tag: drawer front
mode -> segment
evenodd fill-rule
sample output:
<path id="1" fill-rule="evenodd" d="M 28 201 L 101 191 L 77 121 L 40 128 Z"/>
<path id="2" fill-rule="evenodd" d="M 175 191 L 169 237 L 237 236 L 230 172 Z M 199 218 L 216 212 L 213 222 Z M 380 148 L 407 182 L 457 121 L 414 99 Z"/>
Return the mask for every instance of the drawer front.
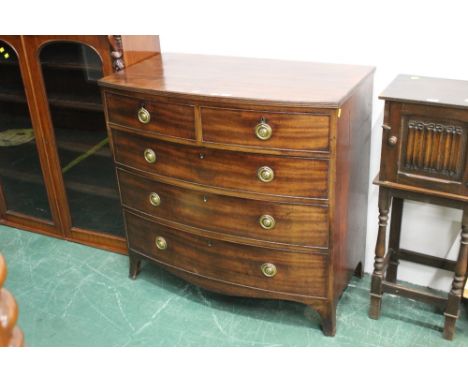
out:
<path id="1" fill-rule="evenodd" d="M 199 275 L 227 282 L 278 292 L 324 297 L 326 293 L 326 257 L 320 255 L 286 252 L 214 240 L 168 228 L 162 225 L 156 224 L 127 212 L 125 212 L 128 235 L 129 247 L 161 262 Z M 273 277 L 265 276 L 261 269 L 263 264 L 272 264 L 276 269 L 276 273 Z M 155 238 L 160 238 L 159 242 L 160 248 L 165 248 L 160 244 L 165 243 L 166 249 L 158 249 Z M 263 271 L 271 276 L 273 267 Z"/>
<path id="2" fill-rule="evenodd" d="M 109 122 L 129 127 L 157 133 L 168 136 L 176 137 L 195 140 L 194 107 L 189 105 L 173 104 L 147 100 L 118 95 L 111 93 L 106 93 L 106 99 Z M 147 114 L 143 111 L 139 118 L 139 112 L 141 108 L 145 109 Z M 147 123 L 145 118 L 150 118 Z M 144 122 L 140 121 L 141 118 Z"/>
<path id="3" fill-rule="evenodd" d="M 266 194 L 326 199 L 328 195 L 328 161 L 317 159 L 304 159 L 266 155 L 247 154 L 178 144 L 166 142 L 155 139 L 150 139 L 114 130 L 113 135 L 114 149 L 116 161 L 124 165 L 131 166 L 141 170 L 190 182 L 221 188 Z M 154 154 L 154 163 L 149 163 L 143 153 L 150 148 Z M 259 179 L 259 171 L 264 179 L 268 179 L 268 175 L 272 175 L 272 181 L 266 182 Z"/>
<path id="4" fill-rule="evenodd" d="M 251 238 L 252 239 L 292 245 L 326 248 L 328 244 L 328 208 L 317 206 L 280 203 L 272 203 L 194 191 L 150 180 L 119 170 L 118 175 L 121 192 L 122 202 L 125 206 L 141 211 L 152 216 L 211 231 Z"/>
<path id="5" fill-rule="evenodd" d="M 204 141 L 216 143 L 251 146 L 261 148 L 297 150 L 304 151 L 329 151 L 329 128 L 330 120 L 328 115 L 316 115 L 308 113 L 280 113 L 212 108 L 202 107 L 201 111 Z"/>

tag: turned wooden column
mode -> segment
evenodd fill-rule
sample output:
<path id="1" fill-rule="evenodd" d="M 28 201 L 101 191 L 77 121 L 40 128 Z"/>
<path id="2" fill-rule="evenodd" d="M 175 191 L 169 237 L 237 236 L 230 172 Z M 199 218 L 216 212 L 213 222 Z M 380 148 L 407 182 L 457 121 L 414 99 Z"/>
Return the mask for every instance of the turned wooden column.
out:
<path id="1" fill-rule="evenodd" d="M 11 293 L 2 287 L 5 281 L 7 273 L 6 263 L 2 255 L 0 253 L 0 347 L 6 347 L 23 346 L 23 333 L 16 325 L 18 314 L 18 308 L 16 302 Z"/>
<path id="2" fill-rule="evenodd" d="M 392 282 L 396 282 L 397 278 L 397 274 L 399 262 L 399 253 L 400 245 L 401 231 L 403 208 L 403 199 L 397 198 L 393 198 L 392 200 L 391 219 L 390 223 L 389 246 L 389 258 L 387 270 L 385 277 L 386 280 Z"/>
<path id="3" fill-rule="evenodd" d="M 451 340 L 454 334 L 456 321 L 459 315 L 459 308 L 462 296 L 464 285 L 466 281 L 466 273 L 468 262 L 468 207 L 465 207 L 463 211 L 461 241 L 458 257 L 455 267 L 454 276 L 451 289 L 448 296 L 447 306 L 445 312 L 444 311 L 445 318 L 444 333 L 443 331 L 444 338 Z"/>
<path id="4" fill-rule="evenodd" d="M 390 195 L 386 189 L 382 188 L 379 191 L 379 223 L 378 234 L 375 252 L 374 270 L 372 275 L 371 288 L 371 303 L 369 313 L 369 318 L 378 319 L 380 315 L 382 292 L 382 283 L 384 275 L 384 271 L 386 248 L 386 234 L 387 230 L 389 209 L 391 204 L 391 199 Z"/>

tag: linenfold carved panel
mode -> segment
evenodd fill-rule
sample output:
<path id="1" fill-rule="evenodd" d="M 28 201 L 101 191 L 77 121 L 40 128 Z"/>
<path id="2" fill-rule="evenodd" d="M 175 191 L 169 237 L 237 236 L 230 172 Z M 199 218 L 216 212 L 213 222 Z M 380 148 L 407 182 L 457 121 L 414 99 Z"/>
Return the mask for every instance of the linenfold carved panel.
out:
<path id="1" fill-rule="evenodd" d="M 445 121 L 441 122 L 410 117 L 405 119 L 404 123 L 405 137 L 401 163 L 404 171 L 414 172 L 456 180 L 460 178 L 464 165 L 466 138 L 466 129 L 460 124 Z"/>

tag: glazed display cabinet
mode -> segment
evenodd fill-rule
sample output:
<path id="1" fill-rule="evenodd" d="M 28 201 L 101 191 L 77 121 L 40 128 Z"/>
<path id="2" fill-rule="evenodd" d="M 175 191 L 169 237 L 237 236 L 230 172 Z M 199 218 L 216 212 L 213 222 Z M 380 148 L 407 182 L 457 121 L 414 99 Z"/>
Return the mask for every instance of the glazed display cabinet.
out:
<path id="1" fill-rule="evenodd" d="M 114 167 L 108 140 L 103 106 L 97 82 L 101 78 L 159 53 L 159 36 L 0 36 L 0 223 L 123 253 L 126 252 L 125 234 Z"/>

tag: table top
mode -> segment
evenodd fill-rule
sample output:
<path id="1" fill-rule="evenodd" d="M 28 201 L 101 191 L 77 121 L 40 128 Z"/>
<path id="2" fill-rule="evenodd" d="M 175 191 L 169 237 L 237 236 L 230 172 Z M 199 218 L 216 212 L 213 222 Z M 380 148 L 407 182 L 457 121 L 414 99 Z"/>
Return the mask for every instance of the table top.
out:
<path id="1" fill-rule="evenodd" d="M 379 97 L 380 99 L 433 105 L 448 106 L 458 108 L 464 108 L 468 109 L 468 81 L 436 78 L 402 74 L 397 76 L 393 81 L 383 92 Z"/>
<path id="2" fill-rule="evenodd" d="M 334 108 L 342 105 L 358 85 L 374 72 L 375 68 L 367 66 L 348 65 L 233 57 L 172 53 L 162 53 L 98 81 L 100 85 L 108 88 L 132 90 L 145 93 L 183 95 L 187 98 L 222 98 L 240 101 L 245 100 L 253 100 L 259 103 L 288 104 Z"/>

